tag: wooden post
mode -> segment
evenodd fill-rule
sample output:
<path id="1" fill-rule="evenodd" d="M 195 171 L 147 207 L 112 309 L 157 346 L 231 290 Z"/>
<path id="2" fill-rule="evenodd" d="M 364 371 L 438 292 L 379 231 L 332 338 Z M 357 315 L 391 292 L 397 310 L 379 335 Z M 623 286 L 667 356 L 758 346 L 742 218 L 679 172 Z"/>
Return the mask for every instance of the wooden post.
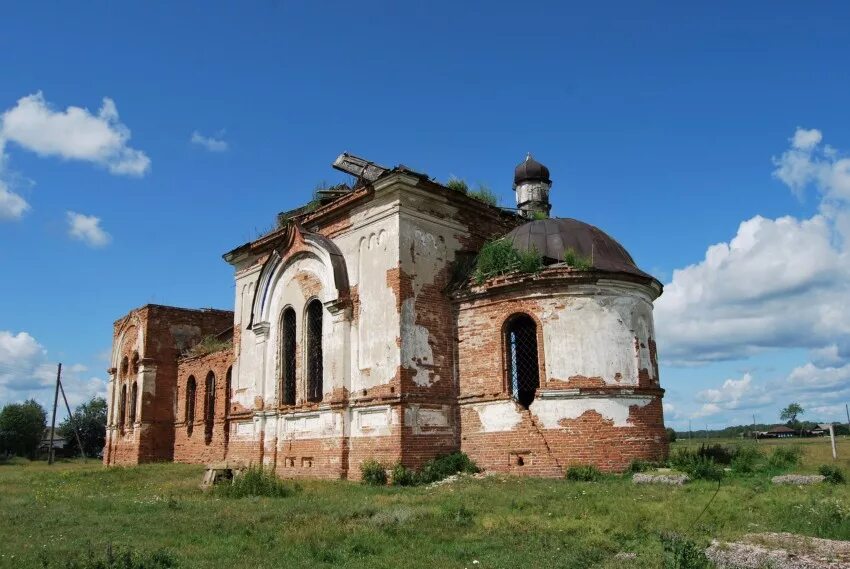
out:
<path id="1" fill-rule="evenodd" d="M 87 458 L 79 435 L 77 427 L 74 423 L 72 413 L 65 394 L 64 389 L 60 380 L 59 384 L 60 390 L 65 404 L 69 419 L 69 423 L 72 427 L 83 459 Z"/>
<path id="2" fill-rule="evenodd" d="M 833 460 L 837 460 L 837 456 L 835 440 L 834 428 L 833 424 L 829 424 L 829 429 L 831 441 Z"/>
<path id="3" fill-rule="evenodd" d="M 58 365 L 55 391 L 52 415 L 50 437 L 50 444 L 48 452 L 48 464 L 52 465 L 54 462 L 54 447 L 53 449 L 56 412 L 58 402 L 58 398 L 62 364 L 60 362 Z"/>

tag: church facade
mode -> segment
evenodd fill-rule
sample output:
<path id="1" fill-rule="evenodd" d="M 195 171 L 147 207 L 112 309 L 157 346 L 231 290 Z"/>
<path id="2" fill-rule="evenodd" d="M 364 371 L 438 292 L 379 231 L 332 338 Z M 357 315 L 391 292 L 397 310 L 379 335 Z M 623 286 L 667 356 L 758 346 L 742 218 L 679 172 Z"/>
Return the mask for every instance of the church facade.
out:
<path id="1" fill-rule="evenodd" d="M 573 219 L 549 218 L 549 170 L 529 157 L 515 169 L 516 211 L 498 208 L 402 166 L 389 169 L 343 153 L 333 165 L 356 176 L 356 184 L 322 190 L 308 206 L 279 215 L 277 229 L 223 255 L 235 272 L 234 310 L 188 309 L 147 304 L 115 322 L 108 397 L 109 403 L 105 465 L 121 465 L 163 460 L 196 463 L 263 464 L 283 477 L 359 478 L 361 462 L 370 458 L 415 468 L 434 457 L 461 449 L 487 471 L 560 477 L 571 464 L 592 464 L 607 472 L 625 469 L 633 459 L 660 460 L 667 454 L 652 311 L 662 288 L 657 280 L 638 269 L 625 249 L 598 228 Z M 495 240 L 541 260 L 536 270 L 474 271 L 480 250 Z"/>

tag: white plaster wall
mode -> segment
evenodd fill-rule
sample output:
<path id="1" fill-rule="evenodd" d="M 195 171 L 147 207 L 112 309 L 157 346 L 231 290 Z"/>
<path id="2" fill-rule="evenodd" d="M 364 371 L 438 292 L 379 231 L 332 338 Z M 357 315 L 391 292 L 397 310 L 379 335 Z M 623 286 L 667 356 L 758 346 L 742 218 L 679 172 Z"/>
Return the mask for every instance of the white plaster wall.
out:
<path id="1" fill-rule="evenodd" d="M 637 287 L 632 288 L 614 287 L 603 284 L 591 286 L 587 285 L 569 290 L 562 295 L 553 295 L 539 301 L 543 308 L 538 316 L 542 320 L 546 369 L 549 378 L 563 380 L 578 376 L 602 378 L 607 385 L 637 385 L 638 371 L 643 367 L 650 370 L 648 350 L 635 351 L 635 337 L 646 347 L 652 330 L 652 305 L 648 296 Z"/>
<path id="2" fill-rule="evenodd" d="M 261 393 L 257 390 L 256 379 L 259 374 L 259 362 L 253 355 L 256 345 L 256 339 L 253 333 L 247 329 L 251 316 L 251 305 L 262 265 L 256 265 L 250 269 L 239 272 L 236 277 L 236 295 L 234 307 L 234 317 L 235 325 L 240 329 L 238 356 L 235 361 L 231 379 L 233 392 L 232 401 L 247 409 L 253 408 L 255 396 Z"/>
<path id="3" fill-rule="evenodd" d="M 428 386 L 440 380 L 440 376 L 432 372 L 434 366 L 444 366 L 449 354 L 434 354 L 431 346 L 429 330 L 418 322 L 419 316 L 416 311 L 416 302 L 424 286 L 434 284 L 441 271 L 454 261 L 456 252 L 462 248 L 459 236 L 467 236 L 466 227 L 454 221 L 457 209 L 436 196 L 409 192 L 405 197 L 400 224 L 400 260 L 403 271 L 412 279 L 413 297 L 405 300 L 402 305 L 401 318 L 401 365 L 407 369 L 413 370 L 413 381 L 420 386 Z M 443 217 L 426 214 L 422 211 L 433 211 L 437 209 Z"/>
<path id="4" fill-rule="evenodd" d="M 649 404 L 653 398 L 649 396 L 584 397 L 554 392 L 543 392 L 534 400 L 529 409 L 541 427 L 548 429 L 564 428 L 559 424 L 563 420 L 575 420 L 590 411 L 598 413 L 606 420 L 612 421 L 615 427 L 629 428 L 634 426 L 629 419 L 631 406 L 643 407 Z M 519 406 L 511 400 L 477 404 L 472 406 L 479 418 L 482 432 L 508 432 L 514 430 L 523 419 Z"/>

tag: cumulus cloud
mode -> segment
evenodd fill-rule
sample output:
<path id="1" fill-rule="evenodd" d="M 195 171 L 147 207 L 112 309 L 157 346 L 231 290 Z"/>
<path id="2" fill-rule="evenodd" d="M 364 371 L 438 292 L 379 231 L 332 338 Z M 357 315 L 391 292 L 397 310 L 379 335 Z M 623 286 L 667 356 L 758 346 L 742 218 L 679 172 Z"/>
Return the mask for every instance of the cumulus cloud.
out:
<path id="1" fill-rule="evenodd" d="M 105 246 L 112 240 L 110 234 L 103 230 L 100 225 L 101 219 L 92 215 L 85 215 L 71 211 L 67 211 L 67 216 L 68 226 L 69 224 L 68 233 L 73 238 L 82 241 L 91 247 L 97 248 Z"/>
<path id="2" fill-rule="evenodd" d="M 224 131 L 219 132 L 216 136 L 205 136 L 196 131 L 195 130 L 192 134 L 190 139 L 191 143 L 201 146 L 211 152 L 225 152 L 228 148 L 228 143 L 223 139 Z"/>
<path id="3" fill-rule="evenodd" d="M 56 364 L 48 361 L 46 349 L 29 333 L 0 330 L 0 406 L 9 403 L 34 398 L 47 408 L 52 404 L 53 392 L 56 376 Z M 104 396 L 106 391 L 106 382 L 100 378 L 86 375 L 87 367 L 81 364 L 71 364 L 63 367 L 63 387 L 72 408 L 94 396 Z M 60 409 L 60 417 L 66 415 Z"/>
<path id="4" fill-rule="evenodd" d="M 47 102 L 41 92 L 19 98 L 16 105 L 0 115 L 0 139 L 12 142 L 41 156 L 54 156 L 69 160 L 86 161 L 106 167 L 112 174 L 142 176 L 149 170 L 151 161 L 145 153 L 129 146 L 130 130 L 120 121 L 116 105 L 112 99 L 104 98 L 100 109 L 95 114 L 82 107 L 70 106 L 63 110 L 56 110 Z"/>
<path id="5" fill-rule="evenodd" d="M 4 182 L 0 179 L 0 221 L 7 220 L 13 220 L 21 218 L 30 208 L 30 205 L 19 195 L 11 191 Z"/>
<path id="6" fill-rule="evenodd" d="M 705 417 L 727 411 L 760 407 L 772 402 L 773 398 L 765 386 L 756 384 L 753 380 L 753 376 L 749 373 L 745 373 L 740 379 L 726 379 L 720 387 L 715 389 L 707 389 L 699 392 L 696 397 L 697 401 L 702 403 L 702 407 L 693 415 L 694 418 Z"/>
<path id="7" fill-rule="evenodd" d="M 816 129 L 809 130 L 798 128 L 791 140 L 791 148 L 787 150 L 778 158 L 773 158 L 776 169 L 773 174 L 792 189 L 798 196 L 802 196 L 808 185 L 815 185 L 828 199 L 850 200 L 850 158 L 841 158 L 835 149 L 827 145 L 822 145 L 822 133 Z"/>
<path id="8" fill-rule="evenodd" d="M 837 152 L 831 152 L 829 157 L 821 151 L 821 132 L 799 129 L 792 139 L 792 148 L 778 161 L 775 175 L 795 191 L 813 184 L 823 200 L 819 213 L 805 220 L 789 216 L 772 219 L 756 216 L 741 223 L 735 236 L 729 241 L 710 246 L 701 262 L 674 271 L 672 280 L 656 305 L 656 316 L 666 364 L 684 365 L 743 358 L 771 348 L 805 348 L 816 351 L 833 349 L 834 355 L 850 353 L 850 219 Z M 784 170 L 789 153 L 803 153 L 807 165 Z M 793 173 L 794 168 L 805 170 L 830 170 L 816 175 Z M 814 157 L 820 151 L 822 158 Z"/>

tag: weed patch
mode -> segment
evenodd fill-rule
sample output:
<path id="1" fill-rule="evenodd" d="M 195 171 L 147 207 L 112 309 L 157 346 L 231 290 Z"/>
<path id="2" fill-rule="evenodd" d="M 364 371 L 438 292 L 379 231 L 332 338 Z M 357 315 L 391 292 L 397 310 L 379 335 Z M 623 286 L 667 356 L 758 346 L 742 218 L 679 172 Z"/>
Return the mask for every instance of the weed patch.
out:
<path id="1" fill-rule="evenodd" d="M 515 271 L 523 273 L 537 273 L 543 268 L 543 259 L 539 252 L 535 250 L 524 252 L 517 251 L 510 242 L 504 239 L 497 239 L 484 245 L 479 253 L 474 274 L 475 281 L 480 284 L 493 277 L 510 273 Z"/>
<path id="2" fill-rule="evenodd" d="M 568 468 L 564 478 L 570 481 L 593 482 L 598 481 L 603 478 L 602 474 L 596 467 L 589 465 L 576 465 Z"/>
<path id="3" fill-rule="evenodd" d="M 369 459 L 362 462 L 360 466 L 362 482 L 365 484 L 373 486 L 385 486 L 388 480 L 387 476 L 386 467 L 384 464 L 374 459 Z"/>
<path id="4" fill-rule="evenodd" d="M 291 496 L 300 490 L 299 486 L 281 480 L 273 473 L 258 466 L 251 467 L 240 475 L 234 477 L 230 483 L 222 483 L 215 486 L 212 491 L 217 495 L 225 498 L 268 497 L 281 498 Z"/>

